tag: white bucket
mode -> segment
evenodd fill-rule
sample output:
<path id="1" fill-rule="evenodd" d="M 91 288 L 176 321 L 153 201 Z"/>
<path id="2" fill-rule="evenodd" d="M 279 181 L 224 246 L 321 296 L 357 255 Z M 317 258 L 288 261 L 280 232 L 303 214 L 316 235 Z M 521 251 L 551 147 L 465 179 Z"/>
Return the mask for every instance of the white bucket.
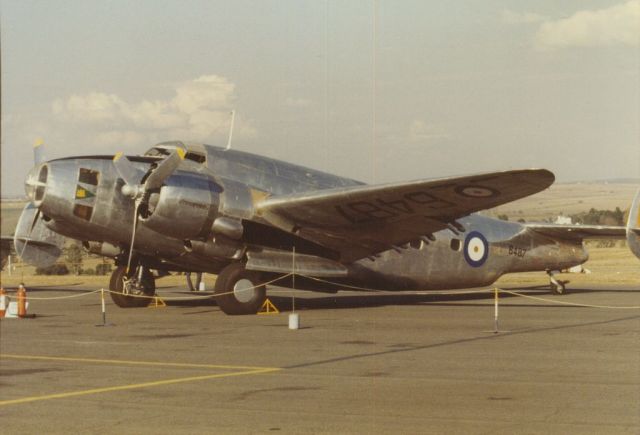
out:
<path id="1" fill-rule="evenodd" d="M 288 328 L 292 330 L 299 329 L 299 314 L 297 313 L 293 313 L 289 314 L 289 321 Z"/>

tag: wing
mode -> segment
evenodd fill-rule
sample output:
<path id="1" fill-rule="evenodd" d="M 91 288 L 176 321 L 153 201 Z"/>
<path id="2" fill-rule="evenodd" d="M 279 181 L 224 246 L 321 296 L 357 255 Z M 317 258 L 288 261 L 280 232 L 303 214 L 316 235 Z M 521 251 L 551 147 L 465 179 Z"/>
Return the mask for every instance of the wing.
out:
<path id="1" fill-rule="evenodd" d="M 554 175 L 546 170 L 516 170 L 461 177 L 371 186 L 358 186 L 311 192 L 299 195 L 272 197 L 256 204 L 257 213 L 270 224 L 334 250 L 340 254 L 340 260 L 346 262 L 372 255 L 415 240 L 421 237 L 457 224 L 455 220 L 477 211 L 497 206 L 539 192 L 553 183 Z"/>
<path id="2" fill-rule="evenodd" d="M 618 239 L 622 240 L 626 238 L 626 228 L 622 226 L 577 225 L 555 224 L 525 224 L 526 227 L 538 233 L 554 238 L 560 238 L 573 240 L 594 239 Z"/>

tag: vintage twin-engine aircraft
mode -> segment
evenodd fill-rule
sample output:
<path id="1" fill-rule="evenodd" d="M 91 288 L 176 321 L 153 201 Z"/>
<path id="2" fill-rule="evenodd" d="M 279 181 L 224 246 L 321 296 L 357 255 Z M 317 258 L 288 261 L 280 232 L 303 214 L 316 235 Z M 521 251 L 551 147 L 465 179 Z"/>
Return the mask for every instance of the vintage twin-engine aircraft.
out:
<path id="1" fill-rule="evenodd" d="M 256 155 L 207 145 L 166 142 L 154 146 L 142 156 L 92 156 L 57 159 L 36 165 L 26 178 L 26 190 L 31 203 L 26 206 L 16 232 L 16 250 L 27 258 L 52 257 L 37 252 L 38 247 L 19 243 L 20 239 L 52 241 L 61 235 L 82 241 L 88 251 L 115 259 L 116 267 L 110 282 L 114 302 L 121 307 L 145 306 L 150 300 L 134 296 L 155 294 L 155 278 L 169 271 L 217 273 L 215 288 L 218 306 L 227 314 L 256 313 L 267 294 L 263 283 L 282 276 L 279 286 L 292 286 L 290 273 L 295 269 L 297 289 L 335 292 L 344 285 L 387 290 L 444 289 L 488 286 L 506 272 L 548 271 L 553 291 L 563 293 L 565 284 L 555 279 L 551 272 L 582 264 L 588 257 L 581 241 L 586 238 L 625 238 L 625 227 L 581 226 L 513 223 L 473 214 L 538 192 L 553 184 L 554 174 L 544 169 L 515 170 L 459 177 L 377 185 L 371 185 Z M 638 201 L 636 197 L 628 237 L 638 237 Z"/>

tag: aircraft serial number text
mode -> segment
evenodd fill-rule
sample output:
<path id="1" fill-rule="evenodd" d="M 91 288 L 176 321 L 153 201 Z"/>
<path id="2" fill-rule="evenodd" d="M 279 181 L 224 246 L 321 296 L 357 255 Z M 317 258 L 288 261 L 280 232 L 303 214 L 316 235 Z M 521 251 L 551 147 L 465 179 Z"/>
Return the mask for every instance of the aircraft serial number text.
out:
<path id="1" fill-rule="evenodd" d="M 455 204 L 435 196 L 430 193 L 422 191 L 417 191 L 404 194 L 402 199 L 388 200 L 380 198 L 372 200 L 351 202 L 341 205 L 335 206 L 336 211 L 348 221 L 355 224 L 376 220 L 386 219 L 390 219 L 404 215 L 411 215 L 416 213 L 416 208 L 421 210 L 430 209 L 437 210 L 451 207 Z"/>

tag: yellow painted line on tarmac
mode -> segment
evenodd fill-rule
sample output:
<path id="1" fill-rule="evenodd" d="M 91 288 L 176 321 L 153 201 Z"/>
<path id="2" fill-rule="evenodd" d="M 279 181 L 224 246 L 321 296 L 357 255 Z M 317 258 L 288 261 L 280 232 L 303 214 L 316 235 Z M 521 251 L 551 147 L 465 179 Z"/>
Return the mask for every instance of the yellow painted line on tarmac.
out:
<path id="1" fill-rule="evenodd" d="M 250 366 L 228 365 L 195 364 L 187 363 L 176 363 L 164 362 L 142 361 L 122 360 L 110 359 L 93 359 L 87 358 L 65 357 L 42 356 L 30 355 L 2 354 L 2 358 L 30 360 L 62 361 L 65 362 L 78 362 L 127 365 L 156 366 L 191 368 L 220 369 L 241 370 L 273 370 L 276 368 L 266 367 Z"/>
<path id="2" fill-rule="evenodd" d="M 125 364 L 147 366 L 157 366 L 191 368 L 222 369 L 234 369 L 242 371 L 178 378 L 131 384 L 52 394 L 48 395 L 34 396 L 0 401 L 0 406 L 10 405 L 40 401 L 66 398 L 87 395 L 134 389 L 155 387 L 159 386 L 213 379 L 238 376 L 245 376 L 263 374 L 282 370 L 278 368 L 256 367 L 198 364 L 149 362 L 100 359 L 72 358 L 25 355 L 2 355 L 3 358 L 55 361 L 100 363 L 113 364 Z"/>

